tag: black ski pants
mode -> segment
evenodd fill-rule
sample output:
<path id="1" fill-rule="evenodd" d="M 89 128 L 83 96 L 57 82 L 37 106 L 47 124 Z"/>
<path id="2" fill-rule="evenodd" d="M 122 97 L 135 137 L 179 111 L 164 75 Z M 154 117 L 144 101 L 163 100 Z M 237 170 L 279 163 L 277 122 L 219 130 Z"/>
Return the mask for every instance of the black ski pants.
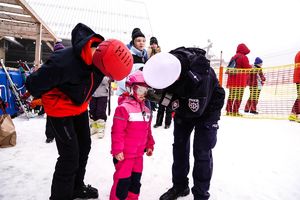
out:
<path id="1" fill-rule="evenodd" d="M 102 96 L 104 97 L 92 97 L 90 103 L 89 102 L 90 111 L 89 109 L 90 118 L 94 120 L 95 121 L 101 119 L 103 119 L 105 122 L 107 119 L 106 111 L 108 102 L 108 97 L 106 96 Z"/>
<path id="2" fill-rule="evenodd" d="M 67 200 L 72 199 L 73 191 L 77 188 L 82 187 L 88 158 L 88 155 L 90 151 L 91 145 L 89 122 L 88 112 L 87 111 L 79 115 L 68 117 L 47 117 L 52 126 L 58 152 L 59 156 L 55 167 L 55 171 L 53 175 L 50 200 Z"/>
<path id="3" fill-rule="evenodd" d="M 165 125 L 166 125 L 170 126 L 172 118 L 172 112 L 171 108 L 164 106 L 160 104 L 157 112 L 156 125 L 161 126 L 163 121 L 164 115 L 165 112 Z"/>
<path id="4" fill-rule="evenodd" d="M 46 123 L 45 132 L 46 138 L 53 139 L 54 139 L 54 135 L 53 131 L 52 126 L 48 118 L 49 118 L 48 115 L 46 119 Z"/>
<path id="5" fill-rule="evenodd" d="M 208 122 L 197 119 L 184 119 L 179 117 L 175 115 L 174 122 L 174 132 L 173 155 L 172 176 L 173 186 L 179 190 L 183 190 L 184 188 L 188 187 L 189 181 L 187 177 L 190 169 L 189 159 L 190 151 L 190 139 L 191 133 L 194 129 L 193 153 L 194 159 L 193 177 L 194 185 L 192 188 L 192 192 L 194 196 L 194 199 L 201 200 L 207 200 L 210 196 L 209 192 L 210 182 L 212 176 L 213 166 L 212 150 L 216 144 L 217 138 L 217 132 L 218 126 L 217 122 Z"/>

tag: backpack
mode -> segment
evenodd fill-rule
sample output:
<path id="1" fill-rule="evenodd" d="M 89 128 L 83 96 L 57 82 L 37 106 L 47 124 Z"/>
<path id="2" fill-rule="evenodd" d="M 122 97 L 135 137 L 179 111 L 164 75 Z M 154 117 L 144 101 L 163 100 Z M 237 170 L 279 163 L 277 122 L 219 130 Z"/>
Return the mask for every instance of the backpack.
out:
<path id="1" fill-rule="evenodd" d="M 231 68 L 232 69 L 236 68 L 236 60 L 241 56 L 239 56 L 234 59 L 232 58 L 229 63 L 227 67 L 227 68 Z"/>

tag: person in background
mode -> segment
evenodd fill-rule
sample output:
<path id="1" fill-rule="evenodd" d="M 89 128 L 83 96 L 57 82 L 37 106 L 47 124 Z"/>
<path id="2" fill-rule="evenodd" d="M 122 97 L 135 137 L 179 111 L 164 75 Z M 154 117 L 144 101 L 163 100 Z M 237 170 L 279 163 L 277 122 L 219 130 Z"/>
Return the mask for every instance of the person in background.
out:
<path id="1" fill-rule="evenodd" d="M 51 124 L 48 119 L 48 115 L 46 118 L 46 127 L 45 129 L 46 141 L 44 142 L 49 143 L 53 142 L 54 138 L 54 135 Z M 62 42 L 56 42 L 54 46 L 54 52 L 64 49 L 65 47 Z"/>
<path id="2" fill-rule="evenodd" d="M 147 60 L 148 56 L 147 57 L 147 52 L 145 49 L 145 44 L 146 40 L 145 36 L 141 31 L 139 28 L 134 28 L 132 34 L 132 39 L 129 46 L 130 47 L 130 51 L 132 55 L 134 63 L 133 66 L 131 73 L 143 68 L 144 65 Z M 117 95 L 122 95 L 122 93 L 126 92 L 125 81 L 126 83 L 126 78 L 122 79 L 124 80 L 118 81 L 117 80 L 118 87 L 117 91 Z"/>
<path id="3" fill-rule="evenodd" d="M 44 108 L 52 127 L 59 156 L 55 168 L 52 181 L 50 200 L 69 200 L 77 198 L 87 199 L 94 198 L 98 198 L 98 190 L 90 185 L 84 184 L 84 178 L 89 154 L 91 147 L 91 142 L 88 111 L 87 110 L 89 101 L 92 95 L 101 82 L 104 76 L 108 76 L 112 79 L 120 80 L 127 76 L 131 70 L 133 62 L 131 54 L 124 43 L 114 39 L 106 40 L 87 26 L 79 22 L 72 31 L 72 46 L 55 52 L 50 57 L 40 68 L 29 76 L 26 81 L 26 87 L 31 95 L 38 98 L 41 97 Z"/>
<path id="4" fill-rule="evenodd" d="M 152 127 L 157 128 L 162 125 L 165 114 L 165 124 L 164 128 L 167 129 L 169 128 L 171 123 L 172 117 L 172 109 L 169 107 L 167 107 L 159 103 L 157 114 L 156 121 L 155 125 Z M 148 55 L 150 58 L 156 54 L 161 52 L 161 49 L 159 45 L 158 46 L 158 41 L 156 37 L 151 37 L 150 40 L 150 46 L 149 46 L 147 51 Z M 152 107 L 156 106 L 156 104 L 152 103 Z"/>
<path id="5" fill-rule="evenodd" d="M 263 73 L 262 69 L 263 61 L 261 58 L 257 57 L 256 57 L 253 68 L 250 71 L 248 82 L 249 87 L 250 91 L 250 96 L 245 106 L 244 112 L 249 112 L 253 114 L 258 114 L 257 110 L 257 106 L 258 102 L 262 87 L 266 79 Z"/>
<path id="6" fill-rule="evenodd" d="M 143 172 L 143 156 L 146 151 L 146 156 L 151 156 L 154 148 L 154 140 L 151 131 L 151 111 L 145 105 L 145 98 L 147 93 L 148 87 L 145 82 L 142 71 L 138 70 L 127 77 L 126 84 L 128 91 L 121 95 L 118 100 L 118 105 L 115 111 L 111 133 L 112 144 L 111 153 L 113 157 L 113 162 L 116 170 L 113 176 L 113 185 L 110 194 L 110 200 L 138 199 L 140 193 L 142 170 Z"/>
<path id="7" fill-rule="evenodd" d="M 89 106 L 90 110 L 89 111 L 90 120 L 91 120 L 90 126 L 91 130 L 91 134 L 97 134 L 100 139 L 104 137 L 105 133 L 105 124 L 107 119 L 106 108 L 107 110 L 108 97 L 109 93 L 110 81 L 109 77 L 105 76 L 100 84 L 92 96 Z"/>
<path id="8" fill-rule="evenodd" d="M 128 48 L 128 49 L 132 49 L 131 48 L 133 45 L 134 44 L 133 35 L 139 32 L 141 32 L 140 28 L 134 28 L 132 31 L 132 38 L 130 42 L 126 45 Z M 148 54 L 144 54 L 144 60 L 147 61 L 149 57 L 148 58 L 149 55 Z"/>
<path id="9" fill-rule="evenodd" d="M 159 45 L 158 46 L 158 41 L 156 37 L 151 37 L 150 40 L 150 45 L 147 50 L 147 53 L 150 59 L 153 55 L 154 55 L 161 52 L 161 49 Z"/>
<path id="10" fill-rule="evenodd" d="M 246 55 L 250 53 L 250 52 L 249 48 L 244 44 L 242 43 L 237 46 L 236 54 L 231 58 L 232 61 L 232 59 L 236 60 L 236 66 L 235 68 L 228 71 L 227 88 L 229 88 L 229 94 L 226 107 L 226 115 L 233 116 L 243 116 L 239 112 L 240 105 L 242 101 L 243 96 L 245 87 L 247 86 L 247 82 L 249 74 L 248 69 L 252 68 L 253 67 L 249 64 L 249 60 Z"/>
<path id="11" fill-rule="evenodd" d="M 52 127 L 50 121 L 48 119 L 48 115 L 46 118 L 46 125 L 45 129 L 46 141 L 44 142 L 49 143 L 53 142 L 54 138 L 54 135 Z M 39 106 L 42 107 L 43 111 L 45 111 L 44 110 L 41 98 L 34 98 L 30 103 L 30 108 L 34 109 Z M 66 47 L 61 43 L 63 42 L 56 42 L 54 46 L 53 51 L 55 52 L 59 50 L 63 49 Z"/>
<path id="12" fill-rule="evenodd" d="M 291 121 L 295 121 L 300 123 L 300 51 L 296 54 L 295 59 L 295 65 L 294 72 L 293 81 L 296 85 L 297 95 L 297 97 L 293 105 L 291 113 L 289 117 L 290 122 Z"/>

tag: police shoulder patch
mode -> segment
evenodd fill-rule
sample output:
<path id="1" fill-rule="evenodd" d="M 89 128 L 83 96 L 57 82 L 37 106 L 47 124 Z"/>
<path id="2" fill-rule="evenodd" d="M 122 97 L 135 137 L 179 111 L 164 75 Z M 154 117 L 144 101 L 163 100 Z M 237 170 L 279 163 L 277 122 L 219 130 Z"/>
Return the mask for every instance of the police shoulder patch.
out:
<path id="1" fill-rule="evenodd" d="M 175 109 L 179 108 L 179 100 L 177 99 L 173 101 L 172 104 L 172 110 L 177 110 Z"/>
<path id="2" fill-rule="evenodd" d="M 191 110 L 191 111 L 196 112 L 199 110 L 199 99 L 189 99 L 188 101 L 188 105 Z"/>

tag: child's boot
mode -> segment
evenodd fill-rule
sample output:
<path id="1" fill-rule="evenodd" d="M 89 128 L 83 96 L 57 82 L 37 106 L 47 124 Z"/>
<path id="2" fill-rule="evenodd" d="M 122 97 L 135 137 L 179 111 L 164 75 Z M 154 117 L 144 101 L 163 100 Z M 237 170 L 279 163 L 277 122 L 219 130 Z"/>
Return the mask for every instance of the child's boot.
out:
<path id="1" fill-rule="evenodd" d="M 296 122 L 300 123 L 300 115 L 299 113 L 296 117 L 295 123 Z"/>
<path id="2" fill-rule="evenodd" d="M 95 121 L 92 119 L 90 119 L 90 129 L 91 135 L 93 135 L 97 133 L 97 125 L 96 121 Z"/>
<path id="3" fill-rule="evenodd" d="M 290 114 L 288 119 L 291 121 L 296 121 L 297 117 L 297 115 L 293 113 Z"/>
<path id="4" fill-rule="evenodd" d="M 102 139 L 104 137 L 105 133 L 105 121 L 102 119 L 100 119 L 96 121 L 97 125 L 97 132 L 99 139 Z"/>

